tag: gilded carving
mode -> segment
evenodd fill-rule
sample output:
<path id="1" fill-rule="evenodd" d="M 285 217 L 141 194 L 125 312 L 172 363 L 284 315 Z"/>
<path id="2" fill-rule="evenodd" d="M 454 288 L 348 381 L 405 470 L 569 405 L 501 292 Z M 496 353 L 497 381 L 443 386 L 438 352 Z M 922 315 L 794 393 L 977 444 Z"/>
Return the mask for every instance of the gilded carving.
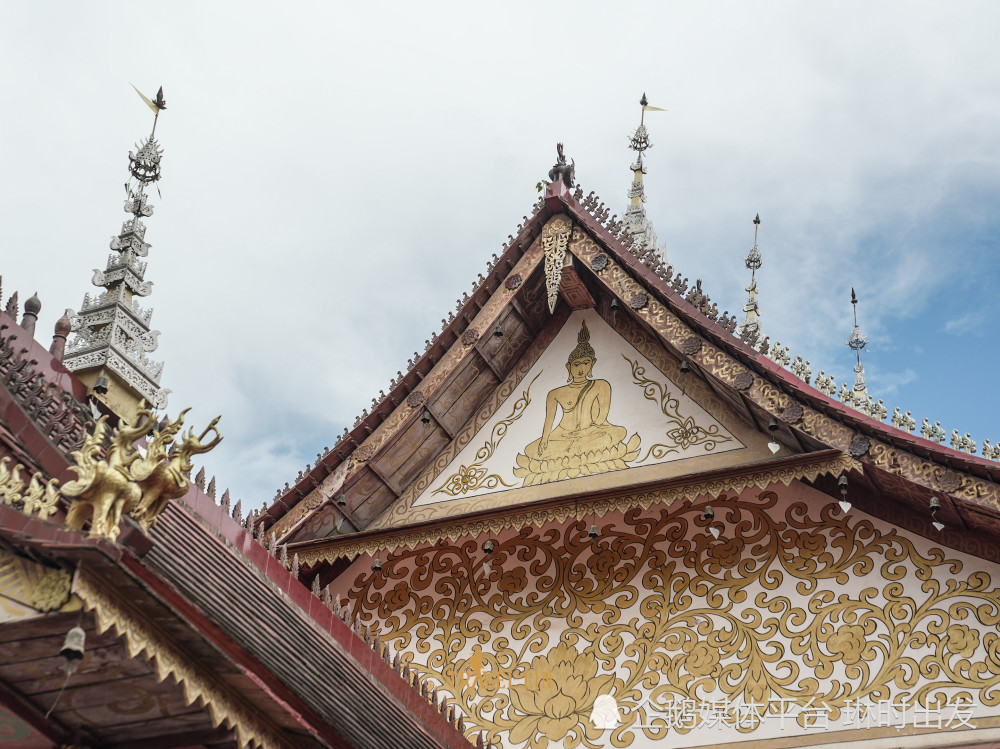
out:
<path id="1" fill-rule="evenodd" d="M 694 727 L 664 720 L 670 705 L 718 699 L 756 706 L 757 717 L 774 713 L 777 705 L 827 705 L 831 722 L 858 700 L 902 700 L 929 707 L 958 695 L 983 707 L 1000 704 L 1000 588 L 986 568 L 965 569 L 964 562 L 884 525 L 853 515 L 845 517 L 833 502 L 808 502 L 772 491 L 738 494 L 726 490 L 706 493 L 693 502 L 603 515 L 597 539 L 586 532 L 591 521 L 573 513 L 540 529 L 524 525 L 495 536 L 488 564 L 478 539 L 444 541 L 383 555 L 381 571 L 358 574 L 348 596 L 363 621 L 377 622 L 380 639 L 406 651 L 410 669 L 459 702 L 471 731 L 486 730 L 491 740 L 538 749 L 553 746 L 628 747 L 642 738 L 661 739 L 689 733 Z M 589 719 L 605 695 L 615 699 L 623 723 L 609 732 L 598 730 Z M 734 726 L 749 735 L 760 727 L 760 719 Z M 709 500 L 715 508 L 714 521 L 703 512 Z"/>
<path id="2" fill-rule="evenodd" d="M 550 220 L 542 230 L 541 241 L 544 254 L 544 263 L 548 306 L 550 313 L 554 313 L 557 304 L 562 271 L 566 261 L 566 251 L 573 227 L 572 221 L 566 215 L 558 215 Z"/>
<path id="3" fill-rule="evenodd" d="M 36 612 L 46 613 L 57 610 L 68 611 L 79 610 L 80 600 L 71 596 L 71 574 L 60 568 L 48 567 L 12 553 L 0 551 L 0 621 L 25 618 L 36 615 Z"/>
<path id="4" fill-rule="evenodd" d="M 168 422 L 156 431 L 157 423 L 150 412 L 141 405 L 135 426 L 120 426 L 114 431 L 106 458 L 100 458 L 107 428 L 107 416 L 99 419 L 93 432 L 88 435 L 80 449 L 71 453 L 78 478 L 63 485 L 61 493 L 72 501 L 65 520 L 67 527 L 81 530 L 89 518 L 91 534 L 115 540 L 120 532 L 119 525 L 123 513 L 128 513 L 146 529 L 153 525 L 169 500 L 183 496 L 190 487 L 189 473 L 192 467 L 191 456 L 212 450 L 222 439 L 216 427 L 218 416 L 197 438 L 192 428 L 182 442 L 174 445 L 176 435 L 180 432 L 187 409 L 181 413 L 176 421 Z M 139 438 L 149 437 L 146 454 L 142 455 L 133 445 Z M 207 443 L 202 441 L 212 431 L 216 436 Z"/>
<path id="5" fill-rule="evenodd" d="M 0 496 L 5 504 L 13 506 L 28 515 L 36 515 L 43 519 L 50 517 L 58 510 L 59 493 L 57 488 L 59 483 L 57 479 L 51 479 L 43 483 L 39 473 L 33 473 L 26 489 L 20 476 L 25 467 L 19 464 L 8 470 L 10 458 L 5 455 L 0 461 Z"/>
<path id="6" fill-rule="evenodd" d="M 71 594 L 71 575 L 64 570 L 48 568 L 44 572 L 34 585 L 29 602 L 32 607 L 43 613 L 60 609 L 68 602 Z"/>

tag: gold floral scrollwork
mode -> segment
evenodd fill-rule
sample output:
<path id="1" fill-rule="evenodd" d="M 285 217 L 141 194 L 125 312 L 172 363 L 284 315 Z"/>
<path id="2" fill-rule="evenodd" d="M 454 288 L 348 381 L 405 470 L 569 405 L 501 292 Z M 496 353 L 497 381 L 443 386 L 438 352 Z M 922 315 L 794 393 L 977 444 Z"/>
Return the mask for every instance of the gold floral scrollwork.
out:
<path id="1" fill-rule="evenodd" d="M 541 737 L 557 742 L 572 734 L 585 733 L 596 700 L 599 696 L 610 692 L 615 680 L 611 674 L 601 674 L 597 658 L 590 652 L 581 652 L 561 641 L 544 655 L 535 656 L 524 672 L 523 683 L 510 685 L 510 708 L 504 718 L 499 719 L 497 728 L 509 730 L 510 742 L 517 744 L 531 740 L 534 747 Z"/>
<path id="2" fill-rule="evenodd" d="M 463 465 L 440 486 L 434 490 L 433 494 L 443 493 L 452 496 L 457 496 L 481 489 L 492 489 L 502 485 L 508 487 L 515 486 L 496 474 L 490 474 L 488 468 L 482 465 L 491 458 L 511 425 L 519 419 L 530 402 L 530 388 L 541 373 L 539 373 L 531 381 L 521 395 L 515 402 L 509 415 L 495 424 L 486 443 L 478 449 L 475 455 L 476 460 L 467 466 Z"/>
<path id="3" fill-rule="evenodd" d="M 565 216 L 556 216 L 543 228 L 541 241 L 544 253 L 544 262 L 548 305 L 550 313 L 554 313 L 558 298 L 559 288 L 566 259 L 566 253 L 572 229 L 571 220 Z"/>
<path id="4" fill-rule="evenodd" d="M 707 428 L 698 425 L 692 417 L 682 415 L 679 410 L 680 402 L 670 391 L 665 384 L 646 377 L 644 367 L 639 364 L 637 360 L 632 360 L 623 354 L 623 358 L 631 365 L 634 384 L 642 388 L 645 398 L 656 403 L 664 416 L 668 419 L 670 426 L 665 432 L 668 442 L 653 444 L 644 457 L 635 463 L 641 463 L 649 458 L 658 459 L 696 445 L 702 445 L 707 453 L 712 450 L 720 443 L 729 441 L 733 438 L 721 434 L 718 425 L 714 424 Z"/>
<path id="5" fill-rule="evenodd" d="M 456 699 L 473 731 L 486 730 L 491 739 L 529 748 L 630 746 L 642 739 L 677 738 L 695 726 L 667 722 L 663 716 L 671 705 L 719 699 L 772 711 L 775 705 L 827 705 L 831 726 L 852 703 L 900 699 L 927 708 L 958 694 L 983 707 L 1000 705 L 1000 596 L 994 564 L 966 562 L 877 522 L 840 513 L 834 502 L 819 504 L 771 491 L 739 495 L 724 491 L 711 495 L 714 521 L 704 515 L 706 500 L 628 511 L 600 523 L 597 539 L 588 537 L 588 522 L 571 517 L 559 524 L 497 536 L 487 564 L 476 538 L 386 553 L 380 572 L 360 574 L 348 595 L 362 620 L 378 622 L 381 639 L 406 652 L 410 669 Z M 589 718 L 604 697 L 614 698 L 624 721 L 610 732 L 598 731 Z M 760 720 L 733 726 L 742 733 L 753 733 Z"/>

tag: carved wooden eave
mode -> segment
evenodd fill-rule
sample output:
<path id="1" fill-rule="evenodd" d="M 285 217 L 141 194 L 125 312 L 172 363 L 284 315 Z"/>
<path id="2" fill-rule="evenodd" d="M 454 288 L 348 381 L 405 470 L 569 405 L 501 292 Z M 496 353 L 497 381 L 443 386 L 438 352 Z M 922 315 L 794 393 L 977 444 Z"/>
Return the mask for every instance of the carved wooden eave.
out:
<path id="1" fill-rule="evenodd" d="M 58 744 L 69 743 L 81 715 L 93 745 L 119 742 L 113 733 L 102 733 L 104 724 L 115 731 L 114 718 L 79 714 L 74 704 L 79 690 L 80 704 L 98 704 L 103 682 L 93 676 L 115 658 L 131 664 L 116 678 L 138 690 L 155 690 L 163 700 L 147 699 L 149 711 L 165 710 L 141 737 L 175 735 L 178 744 L 193 745 L 207 739 L 225 746 L 282 747 L 384 747 L 396 739 L 407 746 L 435 749 L 468 747 L 468 740 L 364 640 L 305 587 L 205 494 L 194 487 L 182 501 L 170 504 L 148 537 L 131 525 L 118 544 L 83 534 L 0 505 L 0 545 L 46 566 L 73 572 L 73 592 L 86 609 L 86 615 L 58 613 L 13 625 L 33 628 L 30 635 L 7 634 L 12 623 L 0 621 L 0 651 L 10 645 L 50 660 L 54 675 L 41 676 L 37 670 L 21 676 L 7 663 L 5 675 L 17 677 L 25 705 L 40 704 L 42 712 L 58 689 L 62 660 L 57 653 L 66 631 L 80 621 L 88 632 L 88 649 L 123 650 L 117 656 L 101 655 L 81 663 L 79 684 L 71 684 L 68 704 L 52 716 L 52 740 Z M 47 638 L 37 647 L 23 643 L 24 637 Z M 381 707 L 376 718 L 369 713 L 373 703 Z"/>
<path id="2" fill-rule="evenodd" d="M 858 493 L 880 499 L 871 503 L 871 513 L 896 521 L 901 512 L 926 517 L 931 495 L 942 500 L 941 518 L 956 534 L 1000 534 L 1000 465 L 932 443 L 870 418 L 831 399 L 748 346 L 691 303 L 643 263 L 604 224 L 608 213 L 598 210 L 599 219 L 558 182 L 549 187 L 544 200 L 450 326 L 401 381 L 406 390 L 395 389 L 351 436 L 351 448 L 344 441 L 267 512 L 278 539 L 296 541 L 295 532 L 316 512 L 344 497 L 342 534 L 351 536 L 366 528 L 394 502 L 472 418 L 486 397 L 474 393 L 463 416 L 440 397 L 474 358 L 497 388 L 511 370 L 517 357 L 496 361 L 491 333 L 499 321 L 509 336 L 518 336 L 518 355 L 544 336 L 551 319 L 545 300 L 545 274 L 540 240 L 544 227 L 560 214 L 571 222 L 572 236 L 566 249 L 566 262 L 555 317 L 592 304 L 606 317 L 612 299 L 620 300 L 616 315 L 627 315 L 657 339 L 666 351 L 690 364 L 691 373 L 764 433 L 772 417 L 780 424 L 775 438 L 794 454 L 834 448 L 859 461 L 867 469 L 851 480 Z M 424 439 L 410 456 L 393 455 L 394 446 L 415 436 L 426 410 L 433 439 Z"/>
<path id="3" fill-rule="evenodd" d="M 727 491 L 737 493 L 751 486 L 763 490 L 774 484 L 788 485 L 795 480 L 812 482 L 823 476 L 836 477 L 846 472 L 860 469 L 858 462 L 837 450 L 827 450 L 750 465 L 744 465 L 677 477 L 651 486 L 622 487 L 613 491 L 595 492 L 586 496 L 562 497 L 530 504 L 509 506 L 400 527 L 382 528 L 339 537 L 297 543 L 289 546 L 289 553 L 297 553 L 304 568 L 315 568 L 344 559 L 353 560 L 360 556 L 435 543 L 443 539 L 453 541 L 465 537 L 474 538 L 528 526 L 541 527 L 554 522 L 561 523 L 572 517 L 603 517 L 610 512 L 645 511 L 655 504 L 667 507 L 678 501 L 691 502 L 700 497 Z"/>

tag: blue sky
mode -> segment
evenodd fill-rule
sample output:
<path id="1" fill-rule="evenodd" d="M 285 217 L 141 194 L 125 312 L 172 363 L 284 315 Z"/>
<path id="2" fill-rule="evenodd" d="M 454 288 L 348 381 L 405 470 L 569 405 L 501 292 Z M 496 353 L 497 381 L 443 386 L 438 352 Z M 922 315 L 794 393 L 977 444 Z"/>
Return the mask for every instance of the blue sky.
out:
<path id="1" fill-rule="evenodd" d="M 162 83 L 169 104 L 156 131 L 166 152 L 161 197 L 148 224 L 154 314 L 172 413 L 191 404 L 196 424 L 221 413 L 225 442 L 204 461 L 246 503 L 260 505 L 338 435 L 426 339 L 536 200 L 534 186 L 553 163 L 557 140 L 576 161 L 578 179 L 620 213 L 631 178 L 626 138 L 637 123 L 639 95 L 670 111 L 648 116 L 654 147 L 647 157 L 647 209 L 672 262 L 730 312 L 743 305 L 754 214 L 762 215 L 760 284 L 764 331 L 842 382 L 852 377 L 850 287 L 858 290 L 861 328 L 873 340 L 864 360 L 874 396 L 976 437 L 1000 441 L 995 389 L 1000 175 L 1000 7 L 990 3 L 648 3 L 506 4 L 488 9 L 465 3 L 300 3 L 277 10 L 273 4 L 4 3 L 0 10 L 0 75 L 6 102 L 0 117 L 0 267 L 6 291 L 38 292 L 44 304 L 38 330 L 47 332 L 65 307 L 79 308 L 93 268 L 105 266 L 108 237 L 119 230 L 127 150 L 149 131 L 149 113 L 128 86 L 131 81 L 151 95 Z"/>

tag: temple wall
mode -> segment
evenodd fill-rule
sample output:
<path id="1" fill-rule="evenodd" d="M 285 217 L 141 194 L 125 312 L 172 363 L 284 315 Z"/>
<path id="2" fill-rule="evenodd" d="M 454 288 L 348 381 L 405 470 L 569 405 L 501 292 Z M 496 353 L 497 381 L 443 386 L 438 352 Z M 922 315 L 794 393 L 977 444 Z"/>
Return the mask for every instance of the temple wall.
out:
<path id="1" fill-rule="evenodd" d="M 465 539 L 383 555 L 381 571 L 373 571 L 371 558 L 361 558 L 338 579 L 340 596 L 363 621 L 376 624 L 383 640 L 412 658 L 411 666 L 460 703 L 471 731 L 485 730 L 504 747 L 595 747 L 808 746 L 865 738 L 864 746 L 942 746 L 1000 735 L 1000 566 L 940 546 L 854 510 L 846 516 L 828 496 L 795 482 L 683 503 L 527 527 L 490 538 Z M 703 517 L 706 503 L 715 508 L 714 522 Z M 483 550 L 487 539 L 495 545 L 491 555 Z"/>

